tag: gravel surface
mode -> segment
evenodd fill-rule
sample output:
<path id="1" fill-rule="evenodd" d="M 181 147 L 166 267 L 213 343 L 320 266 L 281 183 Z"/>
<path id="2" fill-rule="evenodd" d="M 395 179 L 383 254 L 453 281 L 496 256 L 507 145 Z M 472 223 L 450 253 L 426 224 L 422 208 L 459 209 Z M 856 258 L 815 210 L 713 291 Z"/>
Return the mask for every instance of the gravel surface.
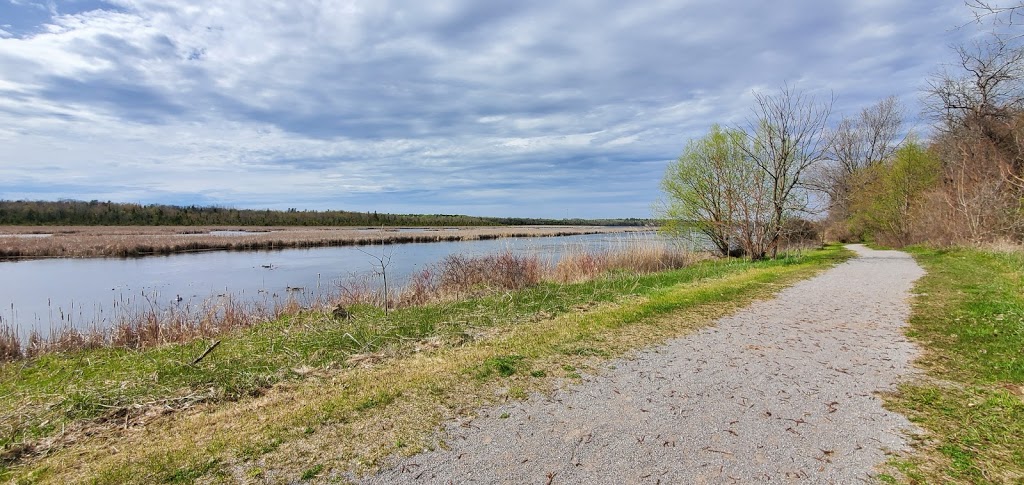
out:
<path id="1" fill-rule="evenodd" d="M 923 271 L 906 253 L 874 250 L 854 244 L 858 257 L 783 291 L 773 300 L 756 304 L 701 331 L 610 363 L 607 371 L 545 398 L 536 395 L 527 401 L 479 411 L 478 417 L 449 424 L 445 430 L 449 451 L 436 451 L 404 459 L 364 483 L 728 483 L 779 482 L 840 483 L 873 482 L 873 468 L 885 461 L 886 451 L 903 449 L 906 443 L 902 431 L 913 427 L 903 416 L 885 411 L 875 392 L 888 389 L 911 372 L 910 362 L 916 350 L 900 333 L 909 311 L 909 289 Z"/>

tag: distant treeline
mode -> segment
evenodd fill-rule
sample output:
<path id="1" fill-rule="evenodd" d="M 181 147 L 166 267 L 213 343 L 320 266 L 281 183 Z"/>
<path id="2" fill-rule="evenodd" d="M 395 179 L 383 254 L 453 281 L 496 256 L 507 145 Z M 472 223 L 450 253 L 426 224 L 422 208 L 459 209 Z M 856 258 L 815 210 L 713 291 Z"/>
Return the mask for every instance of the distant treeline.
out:
<path id="1" fill-rule="evenodd" d="M 597 220 L 573 219 L 499 218 L 441 214 L 393 214 L 370 212 L 336 211 L 260 210 L 211 207 L 136 204 L 93 201 L 0 201 L 0 225 L 51 225 L 170 226 L 174 225 L 189 226 L 485 226 L 508 225 L 572 225 L 637 226 L 650 225 L 651 221 L 646 219 L 603 219 Z"/>

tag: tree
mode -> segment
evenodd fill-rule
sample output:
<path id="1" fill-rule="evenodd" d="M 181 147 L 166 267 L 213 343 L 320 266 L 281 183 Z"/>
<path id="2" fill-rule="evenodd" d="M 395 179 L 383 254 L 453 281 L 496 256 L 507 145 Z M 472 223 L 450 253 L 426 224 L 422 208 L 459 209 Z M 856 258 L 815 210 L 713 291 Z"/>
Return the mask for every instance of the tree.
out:
<path id="1" fill-rule="evenodd" d="M 889 161 L 872 165 L 857 174 L 867 179 L 855 195 L 853 201 L 854 217 L 862 219 L 869 232 L 876 240 L 901 246 L 911 242 L 912 235 L 911 230 L 915 222 L 922 195 L 925 191 L 934 187 L 940 182 L 941 164 L 936 155 L 923 146 L 912 141 L 899 148 Z"/>
<path id="2" fill-rule="evenodd" d="M 929 108 L 945 129 L 952 129 L 982 123 L 1008 119 L 1024 106 L 1024 50 L 996 37 L 991 37 L 986 40 L 975 41 L 971 46 L 954 46 L 958 58 L 957 73 L 946 69 L 931 77 L 925 95 L 930 99 Z"/>
<path id="3" fill-rule="evenodd" d="M 741 146 L 745 137 L 742 132 L 722 128 L 715 124 L 704 137 L 689 141 L 680 157 L 667 168 L 661 186 L 668 198 L 663 216 L 668 220 L 663 230 L 678 235 L 684 235 L 693 230 L 703 234 L 722 255 L 728 255 L 734 244 L 733 231 L 735 226 L 736 206 L 745 156 Z"/>
<path id="4" fill-rule="evenodd" d="M 958 61 L 952 69 L 944 69 L 932 77 L 927 90 L 928 108 L 939 123 L 935 142 L 942 159 L 945 178 L 942 197 L 952 219 L 949 224 L 952 239 L 978 241 L 1009 236 L 1020 236 L 1024 221 L 1020 216 L 1024 192 L 1024 47 L 996 31 L 986 38 L 955 49 Z M 1002 10 L 987 3 L 975 2 L 976 13 L 980 7 L 991 15 L 1018 15 L 1018 10 Z"/>
<path id="5" fill-rule="evenodd" d="M 994 29 L 1002 27 L 1011 28 L 1021 24 L 1024 16 L 1024 3 L 1018 2 L 1014 4 L 1005 6 L 999 5 L 988 0 L 966 0 L 965 3 L 973 12 L 977 23 L 990 22 Z M 994 30 L 993 33 L 1002 38 L 1007 36 L 1001 32 Z M 1017 38 L 1020 34 L 1012 36 Z"/>
<path id="6" fill-rule="evenodd" d="M 740 129 L 724 129 L 715 124 L 704 137 L 689 142 L 678 160 L 669 165 L 661 185 L 668 198 L 663 216 L 668 220 L 663 231 L 678 235 L 696 231 L 705 236 L 721 255 L 761 255 L 757 250 L 765 245 L 767 221 L 771 214 L 769 192 L 764 173 L 747 157 L 745 148 L 746 134 Z"/>
<path id="7" fill-rule="evenodd" d="M 812 182 L 816 188 L 829 197 L 829 218 L 833 220 L 842 220 L 848 216 L 850 197 L 859 187 L 855 186 L 855 175 L 858 171 L 889 159 L 902 143 L 903 109 L 896 96 L 890 96 L 867 108 L 863 108 L 858 118 L 844 117 L 834 130 L 828 152 L 828 159 L 813 176 Z"/>
<path id="8" fill-rule="evenodd" d="M 832 99 L 826 102 L 819 102 L 814 98 L 784 85 L 776 95 L 755 93 L 756 105 L 753 110 L 754 116 L 748 122 L 747 140 L 742 146 L 745 153 L 754 164 L 763 171 L 768 186 L 771 208 L 771 216 L 759 230 L 765 234 L 764 244 L 754 248 L 751 257 L 755 259 L 769 255 L 776 255 L 787 219 L 809 212 L 806 178 L 809 171 L 826 159 L 830 141 L 827 125 L 833 103 Z"/>

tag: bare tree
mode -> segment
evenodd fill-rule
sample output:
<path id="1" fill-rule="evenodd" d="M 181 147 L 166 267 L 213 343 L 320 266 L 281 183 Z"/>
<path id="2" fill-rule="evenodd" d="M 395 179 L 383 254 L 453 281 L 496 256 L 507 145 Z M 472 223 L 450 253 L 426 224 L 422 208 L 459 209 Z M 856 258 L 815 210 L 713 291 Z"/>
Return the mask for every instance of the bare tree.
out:
<path id="1" fill-rule="evenodd" d="M 855 186 L 859 178 L 855 176 L 859 171 L 889 159 L 907 138 L 903 131 L 904 109 L 896 96 L 890 96 L 862 110 L 858 117 L 844 117 L 833 131 L 828 152 L 828 161 L 820 165 L 812 176 L 810 183 L 818 190 L 828 196 L 829 218 L 835 220 L 843 220 L 849 215 L 850 196 L 861 188 Z"/>
<path id="2" fill-rule="evenodd" d="M 382 291 L 383 309 L 386 316 L 389 313 L 390 303 L 390 294 L 388 284 L 388 269 L 392 260 L 392 254 L 386 250 L 386 246 L 384 234 L 384 228 L 382 225 L 379 234 L 380 235 L 381 253 L 379 256 L 358 247 L 354 248 L 365 254 L 374 260 L 374 274 L 381 276 L 382 280 Z"/>
<path id="3" fill-rule="evenodd" d="M 995 26 L 1003 26 L 1012 27 L 1020 24 L 1024 18 L 1024 3 L 1018 2 L 1014 4 L 1005 6 L 999 5 L 988 0 L 966 0 L 965 5 L 971 9 L 977 23 L 990 22 Z"/>
<path id="4" fill-rule="evenodd" d="M 929 108 L 947 130 L 973 123 L 994 120 L 1006 120 L 1024 106 L 1024 50 L 997 38 L 978 41 L 969 46 L 958 46 L 954 48 L 958 57 L 957 74 L 946 69 L 929 79 L 926 95 L 930 101 Z"/>
<path id="5" fill-rule="evenodd" d="M 753 116 L 748 122 L 747 143 L 743 144 L 744 150 L 752 162 L 764 172 L 770 196 L 771 214 L 762 230 L 765 235 L 764 245 L 756 249 L 757 253 L 750 255 L 755 259 L 769 254 L 776 256 L 786 220 L 791 217 L 808 212 L 807 175 L 819 163 L 826 160 L 831 139 L 827 127 L 834 100 L 831 96 L 827 102 L 818 102 L 815 98 L 784 85 L 776 95 L 755 93 L 756 105 L 753 109 Z"/>
<path id="6" fill-rule="evenodd" d="M 961 145 L 948 153 L 972 156 L 969 160 L 952 160 L 952 165 L 962 165 L 980 173 L 987 173 L 995 169 L 1015 191 L 1024 191 L 1024 93 L 1024 49 L 995 36 L 986 40 L 955 48 L 959 60 L 956 72 L 945 70 L 933 76 L 926 94 L 930 102 L 928 107 L 940 123 L 942 135 Z"/>

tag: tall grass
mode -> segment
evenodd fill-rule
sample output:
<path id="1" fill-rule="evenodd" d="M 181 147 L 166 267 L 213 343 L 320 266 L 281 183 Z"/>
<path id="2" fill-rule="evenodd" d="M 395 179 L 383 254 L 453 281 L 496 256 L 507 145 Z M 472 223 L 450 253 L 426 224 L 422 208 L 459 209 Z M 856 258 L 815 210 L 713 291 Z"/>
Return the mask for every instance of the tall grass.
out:
<path id="1" fill-rule="evenodd" d="M 607 251 L 571 250 L 556 262 L 546 261 L 536 255 L 521 255 L 509 251 L 481 256 L 449 255 L 440 262 L 413 274 L 406 285 L 385 295 L 371 278 L 354 279 L 322 295 L 310 296 L 303 302 L 293 296 L 279 301 L 243 303 L 229 297 L 211 299 L 200 304 L 161 309 L 154 305 L 131 309 L 121 308 L 112 325 L 81 330 L 68 326 L 53 330 L 47 337 L 34 332 L 22 343 L 15 328 L 0 323 L 0 362 L 40 356 L 45 354 L 107 347 L 137 349 L 214 337 L 305 311 L 335 311 L 334 316 L 348 318 L 347 307 L 367 305 L 396 308 L 463 299 L 536 286 L 544 282 L 571 283 L 593 280 L 611 272 L 642 274 L 684 267 L 698 259 L 696 255 L 657 241 L 634 240 Z"/>
<path id="2" fill-rule="evenodd" d="M 22 345 L 14 328 L 4 325 L 0 325 L 0 362 L 4 362 L 16 360 L 23 357 Z"/>
<path id="3" fill-rule="evenodd" d="M 588 280 L 610 271 L 628 271 L 643 274 L 685 267 L 695 261 L 701 255 L 682 250 L 672 245 L 649 240 L 636 239 L 623 243 L 620 247 L 605 251 L 598 252 L 586 251 L 581 248 L 567 253 L 549 270 L 548 279 L 559 282 L 574 282 Z"/>

